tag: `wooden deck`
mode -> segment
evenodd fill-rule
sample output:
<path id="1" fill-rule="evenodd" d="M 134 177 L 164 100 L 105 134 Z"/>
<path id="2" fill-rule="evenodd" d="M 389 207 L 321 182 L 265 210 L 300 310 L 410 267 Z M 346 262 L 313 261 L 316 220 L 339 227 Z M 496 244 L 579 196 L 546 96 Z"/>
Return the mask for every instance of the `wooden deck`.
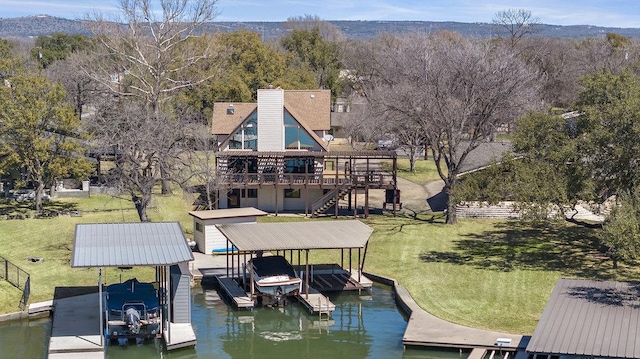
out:
<path id="1" fill-rule="evenodd" d="M 354 269 L 350 271 L 342 268 L 336 264 L 330 265 L 328 264 L 314 265 L 311 271 L 311 279 L 310 284 L 319 291 L 323 292 L 364 290 L 372 288 L 373 283 L 370 279 L 363 275 L 358 278 L 358 270 Z M 304 273 L 305 270 L 304 266 L 294 266 L 297 273 Z"/>
<path id="2" fill-rule="evenodd" d="M 237 308 L 254 308 L 254 301 L 250 298 L 242 287 L 237 283 L 235 279 L 221 276 L 217 276 L 218 282 L 222 290 L 227 294 L 228 298 L 232 300 L 234 304 Z"/>
<path id="3" fill-rule="evenodd" d="M 335 311 L 335 305 L 325 296 L 316 289 L 312 287 L 309 288 L 309 293 L 302 293 L 295 296 L 301 304 L 303 304 L 310 313 L 315 314 L 331 316 L 332 312 Z"/>

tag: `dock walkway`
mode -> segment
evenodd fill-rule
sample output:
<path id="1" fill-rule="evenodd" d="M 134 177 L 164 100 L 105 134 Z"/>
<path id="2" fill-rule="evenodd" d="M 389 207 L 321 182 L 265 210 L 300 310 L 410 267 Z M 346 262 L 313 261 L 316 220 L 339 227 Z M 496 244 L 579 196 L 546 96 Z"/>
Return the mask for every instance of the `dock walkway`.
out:
<path id="1" fill-rule="evenodd" d="M 309 288 L 309 293 L 301 293 L 295 296 L 298 301 L 305 306 L 308 311 L 313 314 L 326 315 L 331 316 L 332 312 L 335 311 L 336 307 L 330 300 L 316 289 L 312 287 Z"/>
<path id="2" fill-rule="evenodd" d="M 249 309 L 254 307 L 254 301 L 249 297 L 244 289 L 237 283 L 235 279 L 221 276 L 217 276 L 220 287 L 234 303 L 237 308 L 247 308 Z"/>
<path id="3" fill-rule="evenodd" d="M 411 313 L 403 338 L 403 345 L 408 346 L 430 346 L 454 348 L 469 348 L 473 349 L 480 348 L 489 350 L 494 349 L 513 350 L 525 348 L 528 340 L 528 338 L 521 335 L 515 335 L 489 331 L 472 328 L 448 322 L 432 315 L 421 309 L 413 299 L 405 288 L 396 285 L 396 294 Z M 500 341 L 507 341 L 509 345 L 500 345 Z"/>
<path id="4" fill-rule="evenodd" d="M 105 349 L 103 345 L 101 329 L 99 318 L 99 304 L 98 293 L 54 300 L 53 304 L 54 308 L 53 320 L 48 352 L 48 358 L 52 359 L 61 358 L 104 358 L 105 354 Z"/>
<path id="5" fill-rule="evenodd" d="M 165 330 L 163 333 L 167 350 L 171 350 L 196 345 L 196 338 L 194 330 L 190 323 L 173 323 L 169 322 L 169 331 Z"/>

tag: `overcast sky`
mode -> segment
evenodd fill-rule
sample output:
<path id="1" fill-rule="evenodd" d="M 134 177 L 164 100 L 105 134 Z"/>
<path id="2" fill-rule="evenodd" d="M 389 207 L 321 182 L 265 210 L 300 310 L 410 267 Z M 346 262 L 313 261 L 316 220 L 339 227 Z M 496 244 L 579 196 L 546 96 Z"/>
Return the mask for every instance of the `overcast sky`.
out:
<path id="1" fill-rule="evenodd" d="M 591 25 L 611 27 L 627 27 L 640 28 L 640 1 L 635 0 L 463 0 L 218 0 L 219 15 L 215 21 L 284 21 L 290 17 L 306 15 L 316 15 L 325 20 L 390 20 L 441 21 L 474 22 L 491 22 L 496 12 L 511 9 L 524 9 L 529 11 L 543 23 L 555 25 Z M 84 18 L 88 12 L 97 11 L 104 13 L 117 12 L 118 0 L 0 0 L 0 17 L 17 17 L 44 14 L 72 19 Z"/>

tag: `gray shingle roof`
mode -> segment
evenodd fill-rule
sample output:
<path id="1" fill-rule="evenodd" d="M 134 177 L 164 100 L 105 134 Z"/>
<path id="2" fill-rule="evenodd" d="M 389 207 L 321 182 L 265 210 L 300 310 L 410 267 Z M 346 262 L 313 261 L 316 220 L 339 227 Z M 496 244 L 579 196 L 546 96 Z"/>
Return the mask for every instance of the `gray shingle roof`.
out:
<path id="1" fill-rule="evenodd" d="M 76 226 L 71 265 L 73 267 L 143 266 L 168 265 L 194 260 L 193 255 L 184 237 L 179 222 L 169 223 L 119 223 L 97 224 L 80 224 Z"/>
<path id="2" fill-rule="evenodd" d="M 563 355 L 575 355 L 591 357 L 629 358 L 640 358 L 640 303 L 639 296 L 640 287 L 638 283 L 568 279 L 559 279 L 556 285 L 541 318 L 527 347 L 527 352 Z"/>
<path id="3" fill-rule="evenodd" d="M 289 222 L 245 224 L 221 224 L 216 226 L 240 251 L 318 249 L 364 248 L 373 230 L 368 226 L 357 220 L 340 220 L 336 221 L 300 222 Z"/>

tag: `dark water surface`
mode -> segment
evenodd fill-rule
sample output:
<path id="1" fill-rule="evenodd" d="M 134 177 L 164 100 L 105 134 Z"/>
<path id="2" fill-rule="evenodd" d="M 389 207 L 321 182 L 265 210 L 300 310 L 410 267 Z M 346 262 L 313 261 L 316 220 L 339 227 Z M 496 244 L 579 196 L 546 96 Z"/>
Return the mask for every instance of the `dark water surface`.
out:
<path id="1" fill-rule="evenodd" d="M 299 304 L 292 302 L 282 308 L 257 308 L 252 311 L 237 311 L 222 300 L 214 288 L 192 287 L 192 321 L 197 337 L 197 347 L 176 350 L 171 352 L 164 351 L 160 341 L 153 341 L 140 345 L 130 344 L 124 347 L 113 345 L 108 347 L 106 357 L 110 359 L 139 358 L 248 358 L 280 358 L 345 358 L 349 359 L 370 358 L 428 358 L 461 359 L 459 351 L 403 350 L 402 338 L 406 325 L 406 320 L 396 306 L 390 287 L 374 285 L 373 291 L 360 294 L 346 292 L 330 296 L 336 307 L 331 320 L 321 319 L 316 315 L 311 315 Z M 51 326 L 49 320 L 16 321 L 0 325 L 0 358 L 10 353 L 7 358 L 45 358 Z"/>

